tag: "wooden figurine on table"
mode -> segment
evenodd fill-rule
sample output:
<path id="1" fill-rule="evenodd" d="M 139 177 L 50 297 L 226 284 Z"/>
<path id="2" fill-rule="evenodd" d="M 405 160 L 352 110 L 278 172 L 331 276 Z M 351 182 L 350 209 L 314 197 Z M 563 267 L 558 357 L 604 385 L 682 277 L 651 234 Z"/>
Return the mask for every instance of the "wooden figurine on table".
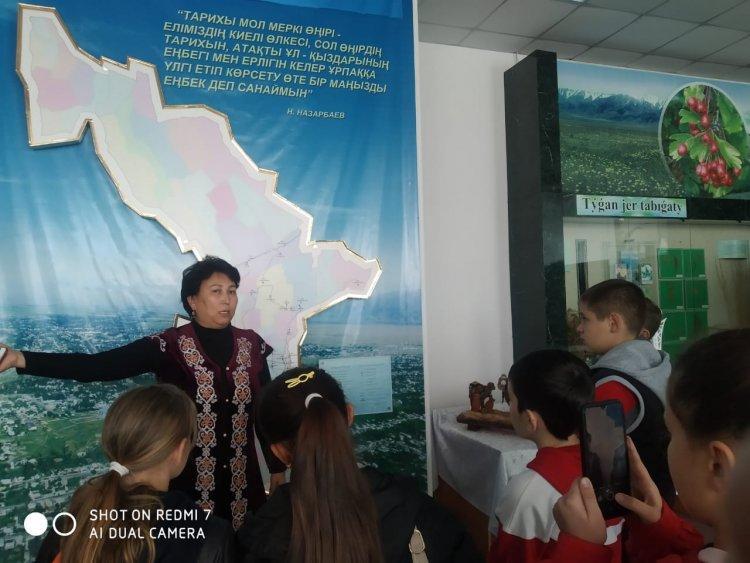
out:
<path id="1" fill-rule="evenodd" d="M 487 413 L 492 411 L 494 407 L 494 399 L 492 396 L 492 392 L 495 388 L 494 383 L 489 383 L 485 385 L 475 381 L 469 384 L 469 394 L 471 410 L 475 412 Z"/>
<path id="2" fill-rule="evenodd" d="M 491 393 L 497 388 L 493 382 L 482 384 L 476 381 L 469 384 L 469 395 L 471 410 L 460 413 L 457 417 L 457 421 L 468 425 L 468 430 L 478 430 L 482 428 L 512 428 L 508 412 L 500 411 L 494 409 L 494 399 Z"/>

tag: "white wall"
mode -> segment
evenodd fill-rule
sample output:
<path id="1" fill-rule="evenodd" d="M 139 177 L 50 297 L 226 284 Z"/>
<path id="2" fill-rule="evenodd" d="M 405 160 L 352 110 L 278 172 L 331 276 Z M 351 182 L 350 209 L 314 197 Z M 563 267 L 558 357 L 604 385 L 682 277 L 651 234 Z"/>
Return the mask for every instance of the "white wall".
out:
<path id="1" fill-rule="evenodd" d="M 507 188 L 503 82 L 503 72 L 515 64 L 516 55 L 450 46 L 419 43 L 419 89 L 421 148 L 424 308 L 423 314 L 426 398 L 428 411 L 434 408 L 468 404 L 468 383 L 476 380 L 486 382 L 496 380 L 500 372 L 508 369 L 512 361 L 512 340 L 508 262 L 507 217 Z"/>

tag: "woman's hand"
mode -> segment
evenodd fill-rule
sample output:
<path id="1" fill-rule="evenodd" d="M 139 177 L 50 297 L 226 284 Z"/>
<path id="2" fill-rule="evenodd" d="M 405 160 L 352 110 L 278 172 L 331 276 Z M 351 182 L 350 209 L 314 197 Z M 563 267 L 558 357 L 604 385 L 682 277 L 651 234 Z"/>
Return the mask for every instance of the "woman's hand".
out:
<path id="1" fill-rule="evenodd" d="M 4 350 L 4 353 L 0 359 L 0 373 L 12 368 L 25 368 L 26 366 L 25 358 L 22 352 L 13 349 L 2 343 L 0 343 L 0 350 Z"/>
<path id="2" fill-rule="evenodd" d="M 273 494 L 278 486 L 282 485 L 286 483 L 286 475 L 284 471 L 279 473 L 271 473 L 270 476 L 269 492 L 269 496 Z"/>
<path id="3" fill-rule="evenodd" d="M 604 546 L 607 537 L 606 524 L 596 499 L 596 495 L 590 480 L 584 477 L 575 481 L 571 486 L 568 492 L 557 501 L 553 509 L 553 515 L 561 531 L 589 542 Z"/>
<path id="4" fill-rule="evenodd" d="M 651 524 L 658 522 L 661 518 L 663 501 L 659 491 L 644 465 L 630 437 L 627 437 L 627 444 L 631 481 L 631 496 L 620 493 L 616 494 L 615 499 L 620 505 L 637 515 L 644 523 Z"/>

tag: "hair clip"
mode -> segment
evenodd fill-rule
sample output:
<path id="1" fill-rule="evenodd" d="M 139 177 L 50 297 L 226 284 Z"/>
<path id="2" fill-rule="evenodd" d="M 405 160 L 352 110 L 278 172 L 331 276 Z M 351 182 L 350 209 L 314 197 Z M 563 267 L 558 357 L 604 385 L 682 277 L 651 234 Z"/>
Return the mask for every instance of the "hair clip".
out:
<path id="1" fill-rule="evenodd" d="M 287 388 L 292 388 L 304 383 L 314 378 L 315 372 L 311 371 L 303 374 L 295 378 L 289 379 L 285 381 Z"/>
<path id="2" fill-rule="evenodd" d="M 306 397 L 305 402 L 305 408 L 308 408 L 311 401 L 316 398 L 323 398 L 323 396 L 317 393 L 311 393 Z"/>
<path id="3" fill-rule="evenodd" d="M 130 470 L 126 467 L 115 461 L 110 461 L 110 471 L 114 471 L 118 473 L 122 477 L 130 473 Z"/>

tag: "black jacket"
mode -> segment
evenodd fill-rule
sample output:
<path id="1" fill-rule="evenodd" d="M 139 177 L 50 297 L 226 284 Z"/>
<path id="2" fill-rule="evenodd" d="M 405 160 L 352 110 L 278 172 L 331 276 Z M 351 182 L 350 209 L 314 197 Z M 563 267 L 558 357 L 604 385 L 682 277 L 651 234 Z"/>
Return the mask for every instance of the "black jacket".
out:
<path id="1" fill-rule="evenodd" d="M 160 494 L 164 508 L 178 510 L 182 514 L 190 514 L 186 511 L 197 510 L 198 518 L 194 520 L 164 521 L 152 521 L 153 527 L 165 529 L 184 528 L 193 528 L 196 532 L 193 536 L 197 535 L 197 530 L 202 528 L 205 539 L 195 537 L 191 539 L 167 538 L 159 538 L 159 532 L 154 532 L 158 539 L 155 540 L 156 552 L 155 563 L 231 563 L 237 560 L 236 544 L 233 530 L 228 521 L 211 515 L 205 520 L 205 512 L 196 505 L 185 493 L 178 491 L 171 491 Z M 59 551 L 60 537 L 51 529 L 44 539 L 36 558 L 35 563 L 51 563 Z M 101 540 L 91 539 L 91 541 L 109 541 L 105 539 Z"/>
<path id="2" fill-rule="evenodd" d="M 383 474 L 373 468 L 363 468 L 363 473 L 369 482 L 379 517 L 379 528 L 384 561 L 388 563 L 411 563 L 412 559 L 408 546 L 415 526 L 421 531 L 426 547 L 426 554 L 430 563 L 473 563 L 481 560 L 469 536 L 462 525 L 430 497 L 421 491 L 414 479 Z M 274 563 L 286 561 L 292 526 L 292 516 L 289 485 L 282 485 L 274 494 L 237 532 L 238 544 L 245 553 L 244 563 Z"/>
<path id="3" fill-rule="evenodd" d="M 668 504 L 673 505 L 676 497 L 675 489 L 670 475 L 667 457 L 667 450 L 670 438 L 664 419 L 664 404 L 652 389 L 634 377 L 624 372 L 606 368 L 592 369 L 595 384 L 598 385 L 602 380 L 618 379 L 629 387 L 631 391 L 635 391 L 640 403 L 639 408 L 643 411 L 642 418 L 638 425 L 628 432 L 636 447 L 640 457 L 661 494 Z"/>

